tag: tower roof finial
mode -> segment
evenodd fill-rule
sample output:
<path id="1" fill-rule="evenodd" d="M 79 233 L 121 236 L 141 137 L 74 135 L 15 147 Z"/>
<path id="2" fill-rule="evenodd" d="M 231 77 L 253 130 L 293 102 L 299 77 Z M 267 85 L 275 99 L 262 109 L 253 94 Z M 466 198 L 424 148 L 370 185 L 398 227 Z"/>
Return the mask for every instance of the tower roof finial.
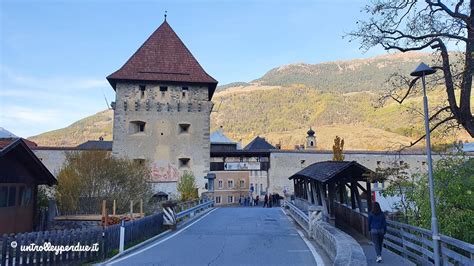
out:
<path id="1" fill-rule="evenodd" d="M 167 11 L 165 10 L 164 19 L 166 22 L 167 18 Z"/>

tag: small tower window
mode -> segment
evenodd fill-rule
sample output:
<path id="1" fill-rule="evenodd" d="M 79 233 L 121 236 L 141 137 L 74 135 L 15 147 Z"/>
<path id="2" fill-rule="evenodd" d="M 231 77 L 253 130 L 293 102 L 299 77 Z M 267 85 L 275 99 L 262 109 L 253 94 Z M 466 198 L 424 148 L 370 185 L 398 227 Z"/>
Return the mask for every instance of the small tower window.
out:
<path id="1" fill-rule="evenodd" d="M 168 90 L 168 87 L 166 86 L 160 86 L 160 91 L 162 96 L 165 96 L 165 94 Z"/>
<path id="2" fill-rule="evenodd" d="M 187 93 L 189 90 L 189 88 L 187 87 L 182 87 L 182 97 L 185 98 Z"/>
<path id="3" fill-rule="evenodd" d="M 314 142 L 312 140 L 310 143 L 310 146 L 314 146 Z"/>
<path id="4" fill-rule="evenodd" d="M 132 121 L 130 122 L 129 133 L 132 134 L 138 133 L 142 132 L 145 132 L 145 127 L 146 123 L 142 121 Z"/>
<path id="5" fill-rule="evenodd" d="M 146 87 L 145 85 L 139 85 L 140 94 L 140 98 L 143 99 L 145 97 L 145 93 Z"/>
<path id="6" fill-rule="evenodd" d="M 189 133 L 190 125 L 191 124 L 185 123 L 180 123 L 179 126 L 179 131 L 180 135 L 182 133 Z"/>
<path id="7" fill-rule="evenodd" d="M 179 167 L 182 168 L 188 168 L 190 165 L 190 158 L 179 158 Z"/>
<path id="8" fill-rule="evenodd" d="M 145 161 L 144 159 L 135 159 L 133 160 L 135 164 L 140 165 L 144 165 Z"/>

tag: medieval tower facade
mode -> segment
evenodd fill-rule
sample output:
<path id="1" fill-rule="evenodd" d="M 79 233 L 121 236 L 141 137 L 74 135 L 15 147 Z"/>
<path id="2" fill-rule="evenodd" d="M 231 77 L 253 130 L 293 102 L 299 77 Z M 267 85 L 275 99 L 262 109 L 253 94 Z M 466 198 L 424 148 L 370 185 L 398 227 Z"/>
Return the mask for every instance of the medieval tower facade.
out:
<path id="1" fill-rule="evenodd" d="M 138 163 L 149 163 L 151 168 L 154 187 L 157 192 L 164 192 L 171 195 L 176 195 L 177 191 L 176 186 L 181 175 L 186 171 L 192 172 L 196 178 L 196 182 L 200 193 L 204 190 L 206 179 L 204 178 L 209 171 L 210 151 L 210 141 L 209 137 L 210 125 L 211 100 L 217 85 L 217 81 L 207 74 L 169 25 L 166 20 L 162 24 L 145 42 L 120 69 L 107 77 L 109 82 L 116 92 L 116 100 L 114 106 L 113 145 L 112 152 L 114 156 L 125 157 L 134 160 Z"/>

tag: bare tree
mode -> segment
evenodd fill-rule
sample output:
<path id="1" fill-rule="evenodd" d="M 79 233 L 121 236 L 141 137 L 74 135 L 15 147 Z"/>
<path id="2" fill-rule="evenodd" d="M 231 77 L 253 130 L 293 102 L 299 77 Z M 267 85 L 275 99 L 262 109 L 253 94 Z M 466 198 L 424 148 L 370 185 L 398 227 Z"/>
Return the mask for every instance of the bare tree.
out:
<path id="1" fill-rule="evenodd" d="M 432 63 L 434 68 L 438 70 L 436 75 L 430 76 L 430 85 L 435 86 L 440 85 L 446 87 L 447 101 L 444 106 L 437 106 L 432 112 L 430 119 L 430 131 L 434 130 L 442 125 L 450 128 L 458 126 L 464 128 L 474 138 L 474 119 L 471 108 L 471 95 L 474 67 L 474 0 L 465 1 L 461 0 L 373 0 L 363 9 L 369 16 L 368 20 L 358 21 L 358 29 L 348 34 L 352 40 L 360 40 L 362 49 L 367 50 L 375 46 L 380 46 L 389 51 L 397 51 L 404 52 L 431 49 L 436 58 Z M 412 94 L 416 92 L 418 78 L 412 78 L 396 73 L 389 78 L 391 89 L 384 99 L 394 99 L 400 104 Z M 448 52 L 455 46 L 460 52 Z M 411 143 L 414 145 L 424 138 L 423 136 Z"/>

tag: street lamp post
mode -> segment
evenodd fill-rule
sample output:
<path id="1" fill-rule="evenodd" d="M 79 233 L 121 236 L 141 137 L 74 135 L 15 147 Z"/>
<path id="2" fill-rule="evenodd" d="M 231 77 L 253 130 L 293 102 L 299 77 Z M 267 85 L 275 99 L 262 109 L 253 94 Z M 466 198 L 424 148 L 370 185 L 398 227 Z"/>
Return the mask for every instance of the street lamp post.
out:
<path id="1" fill-rule="evenodd" d="M 429 183 L 430 195 L 431 217 L 431 224 L 433 244 L 434 261 L 436 266 L 440 265 L 440 258 L 439 241 L 440 239 L 438 231 L 438 225 L 435 206 L 434 189 L 433 175 L 432 164 L 431 149 L 430 136 L 429 117 L 428 110 L 428 102 L 426 92 L 425 76 L 432 74 L 436 72 L 436 70 L 431 68 L 427 65 L 422 62 L 411 74 L 411 76 L 422 77 L 423 94 L 424 114 L 425 121 L 426 141 L 426 150 L 428 162 L 428 171 Z"/>

